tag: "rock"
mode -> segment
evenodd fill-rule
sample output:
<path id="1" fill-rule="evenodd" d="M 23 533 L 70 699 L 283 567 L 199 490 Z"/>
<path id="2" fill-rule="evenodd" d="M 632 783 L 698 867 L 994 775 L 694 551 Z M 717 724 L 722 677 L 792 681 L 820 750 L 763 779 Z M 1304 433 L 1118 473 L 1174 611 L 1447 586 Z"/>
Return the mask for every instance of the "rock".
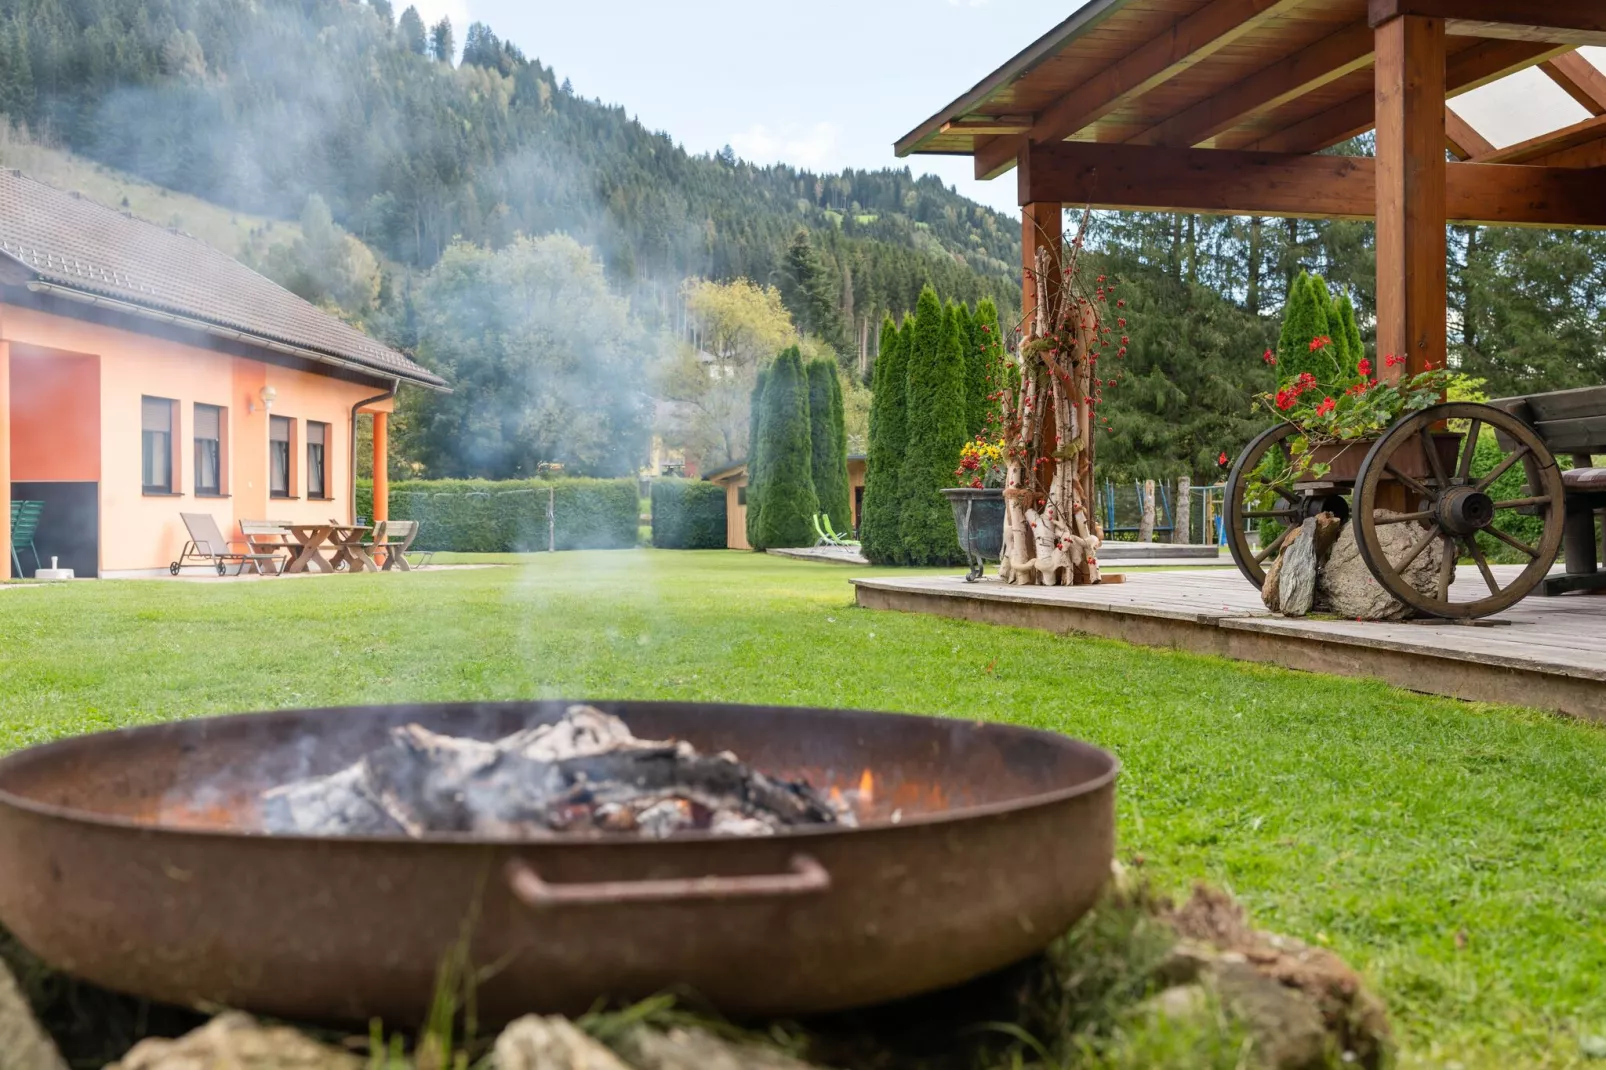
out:
<path id="1" fill-rule="evenodd" d="M 1218 961 L 1218 954 L 1208 945 L 1184 938 L 1173 947 L 1156 971 L 1156 980 L 1166 985 L 1174 987 L 1190 985 L 1200 980 Z"/>
<path id="2" fill-rule="evenodd" d="M 67 1070 L 66 1064 L 52 1041 L 35 1019 L 31 1008 L 15 978 L 4 962 L 0 960 L 0 1070 Z"/>
<path id="3" fill-rule="evenodd" d="M 1386 621 L 1407 619 L 1415 612 L 1388 593 L 1375 579 L 1360 556 L 1352 523 L 1345 523 L 1319 575 L 1317 591 L 1323 604 L 1338 616 L 1353 619 Z M 1424 594 L 1436 593 L 1438 571 L 1442 557 L 1442 543 L 1436 540 L 1422 552 L 1405 572 L 1405 579 Z M 1382 525 L 1377 528 L 1382 545 L 1390 562 L 1402 560 L 1422 531 L 1414 523 Z M 1373 514 L 1379 518 L 1395 515 L 1385 510 L 1378 510 Z"/>
<path id="4" fill-rule="evenodd" d="M 229 1012 L 212 1019 L 208 1024 L 179 1039 L 144 1039 L 108 1070 L 299 1070 L 362 1070 L 366 1062 L 354 1054 L 321 1044 L 288 1027 L 261 1025 L 245 1013 Z"/>
<path id="5" fill-rule="evenodd" d="M 1152 1015 L 1179 1022 L 1193 1019 L 1207 1010 L 1210 1002 L 1209 992 L 1202 984 L 1190 983 L 1171 986 L 1163 990 L 1144 1004 L 1144 1008 Z"/>
<path id="6" fill-rule="evenodd" d="M 1309 613 L 1314 603 L 1317 583 L 1316 518 L 1305 519 L 1296 536 L 1281 556 L 1278 589 L 1278 609 L 1283 615 L 1299 617 Z"/>
<path id="7" fill-rule="evenodd" d="M 1262 598 L 1268 609 L 1274 612 L 1279 612 L 1279 581 L 1282 564 L 1282 554 L 1280 551 L 1272 560 L 1270 565 L 1266 568 L 1266 575 L 1262 587 Z M 1285 552 L 1290 543 L 1300 535 L 1300 528 L 1289 528 L 1279 538 L 1280 544 Z"/>
<path id="8" fill-rule="evenodd" d="M 1221 962 L 1213 974 L 1215 987 L 1230 1010 L 1245 1022 L 1254 1037 L 1256 1052 L 1264 1065 L 1272 1070 L 1324 1070 L 1330 1065 L 1329 1054 L 1332 1045 L 1322 1015 L 1314 1003 L 1297 990 L 1287 987 L 1249 963 Z"/>
<path id="9" fill-rule="evenodd" d="M 1325 564 L 1336 541 L 1342 531 L 1344 523 L 1342 518 L 1330 512 L 1324 512 L 1316 515 L 1316 545 L 1318 565 Z"/>
<path id="10" fill-rule="evenodd" d="M 727 1041 L 703 1029 L 674 1027 L 663 1031 L 640 1025 L 626 1035 L 619 1048 L 637 1070 L 818 1070 L 811 1064 L 804 1063 L 781 1052 L 764 1046 Z"/>
<path id="11" fill-rule="evenodd" d="M 610 1049 L 590 1037 L 565 1018 L 530 1015 L 514 1021 L 499 1035 L 494 1048 L 496 1070 L 631 1070 Z"/>

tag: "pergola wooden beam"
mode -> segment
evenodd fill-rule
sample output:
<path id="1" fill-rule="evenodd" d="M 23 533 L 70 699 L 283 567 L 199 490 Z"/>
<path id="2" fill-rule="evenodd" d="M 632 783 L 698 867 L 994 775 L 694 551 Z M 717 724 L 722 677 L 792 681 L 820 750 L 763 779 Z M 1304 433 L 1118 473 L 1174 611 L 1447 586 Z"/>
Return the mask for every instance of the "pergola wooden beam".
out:
<path id="1" fill-rule="evenodd" d="M 1263 112 L 1372 64 L 1374 34 L 1365 21 L 1359 21 L 1273 64 L 1163 122 L 1129 139 L 1127 143 L 1181 148 L 1199 145 L 1258 113 Z"/>
<path id="2" fill-rule="evenodd" d="M 1494 153 L 1496 147 L 1486 139 L 1468 122 L 1446 105 L 1445 113 L 1446 143 L 1458 160 L 1465 160 Z"/>
<path id="3" fill-rule="evenodd" d="M 1590 113 L 1595 116 L 1606 114 L 1606 76 L 1584 57 L 1575 53 L 1569 53 L 1540 64 L 1540 70 Z"/>
<path id="4" fill-rule="evenodd" d="M 1376 217 L 1378 161 L 1370 157 L 1293 154 L 1204 149 L 1169 149 L 1134 145 L 1067 142 L 1030 148 L 1017 175 L 1018 198 L 1023 205 L 1050 202 L 1109 209 L 1308 218 L 1368 219 Z M 1452 222 L 1606 228 L 1606 201 L 1598 193 L 1606 173 L 1570 168 L 1454 163 L 1446 165 L 1446 218 Z"/>
<path id="5" fill-rule="evenodd" d="M 1606 115 L 1600 115 L 1558 130 L 1549 132 L 1519 143 L 1477 155 L 1477 161 L 1488 163 L 1517 163 L 1544 162 L 1567 151 L 1606 138 Z"/>
<path id="6" fill-rule="evenodd" d="M 1214 0 L 1071 90 L 1039 113 L 1028 136 L 1034 142 L 1051 142 L 1068 137 L 1119 107 L 1123 103 L 1197 64 L 1251 32 L 1270 19 L 1299 6 L 1304 0 Z"/>
<path id="7" fill-rule="evenodd" d="M 1280 130 L 1257 137 L 1234 138 L 1223 146 L 1277 152 L 1311 152 L 1330 147 L 1374 128 L 1376 124 L 1375 93 L 1368 91 Z M 1444 93 L 1446 97 L 1456 96 L 1571 50 L 1571 46 L 1523 41 L 1482 41 L 1447 58 Z"/>
<path id="8" fill-rule="evenodd" d="M 1457 35 L 1539 41 L 1577 45 L 1606 45 L 1606 5 L 1599 0 L 1369 0 L 1369 20 L 1374 27 L 1401 16 L 1433 18 L 1445 21 L 1447 32 Z"/>

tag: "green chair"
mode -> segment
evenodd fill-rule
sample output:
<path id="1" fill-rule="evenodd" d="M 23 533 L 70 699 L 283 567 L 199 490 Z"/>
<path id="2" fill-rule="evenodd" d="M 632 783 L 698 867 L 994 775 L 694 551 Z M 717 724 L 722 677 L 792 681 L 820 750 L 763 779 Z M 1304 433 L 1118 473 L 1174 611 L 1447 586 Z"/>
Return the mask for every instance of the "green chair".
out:
<path id="1" fill-rule="evenodd" d="M 852 538 L 851 533 L 839 533 L 832 527 L 828 514 L 821 514 L 820 518 L 826 535 L 830 538 L 832 545 L 849 547 L 861 545 L 858 541 Z"/>
<path id="2" fill-rule="evenodd" d="M 36 572 L 42 563 L 34 543 L 34 538 L 43 509 L 44 503 L 39 501 L 12 501 L 11 506 L 11 554 L 13 566 L 13 578 L 22 577 L 23 570 L 19 550 L 25 548 L 34 556 Z"/>

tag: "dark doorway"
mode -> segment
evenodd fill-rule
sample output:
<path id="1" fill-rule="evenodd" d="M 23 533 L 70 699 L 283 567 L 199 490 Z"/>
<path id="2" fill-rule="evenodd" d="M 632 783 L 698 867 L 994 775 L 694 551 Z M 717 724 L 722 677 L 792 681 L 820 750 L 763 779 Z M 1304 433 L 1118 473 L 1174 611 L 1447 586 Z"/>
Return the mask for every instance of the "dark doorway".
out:
<path id="1" fill-rule="evenodd" d="M 12 482 L 11 501 L 36 501 L 44 504 L 32 543 L 37 550 L 40 565 L 49 568 L 52 556 L 58 558 L 58 567 L 73 569 L 76 577 L 94 577 L 98 575 L 98 484 L 94 482 L 39 481 L 35 482 Z M 24 546 L 18 550 L 24 577 L 33 577 L 36 566 L 33 554 Z"/>

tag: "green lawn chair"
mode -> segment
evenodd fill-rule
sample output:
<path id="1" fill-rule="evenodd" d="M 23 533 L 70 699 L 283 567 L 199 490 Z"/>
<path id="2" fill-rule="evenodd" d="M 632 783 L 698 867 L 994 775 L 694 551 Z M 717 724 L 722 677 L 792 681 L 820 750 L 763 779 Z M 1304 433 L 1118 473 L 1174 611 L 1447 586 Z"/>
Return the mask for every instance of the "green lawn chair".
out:
<path id="1" fill-rule="evenodd" d="M 12 501 L 11 506 L 11 552 L 14 578 L 20 578 L 24 572 L 18 550 L 25 548 L 34 556 L 36 572 L 41 564 L 34 540 L 44 503 L 39 501 Z"/>
<path id="2" fill-rule="evenodd" d="M 848 547 L 861 545 L 858 541 L 851 538 L 851 534 L 838 533 L 831 524 L 828 514 L 821 514 L 821 520 L 825 532 L 831 540 L 831 545 Z"/>
<path id="3" fill-rule="evenodd" d="M 824 514 L 814 514 L 811 519 L 817 539 L 815 546 L 827 546 L 836 545 L 832 540 L 831 536 L 827 534 L 821 523 Z"/>

